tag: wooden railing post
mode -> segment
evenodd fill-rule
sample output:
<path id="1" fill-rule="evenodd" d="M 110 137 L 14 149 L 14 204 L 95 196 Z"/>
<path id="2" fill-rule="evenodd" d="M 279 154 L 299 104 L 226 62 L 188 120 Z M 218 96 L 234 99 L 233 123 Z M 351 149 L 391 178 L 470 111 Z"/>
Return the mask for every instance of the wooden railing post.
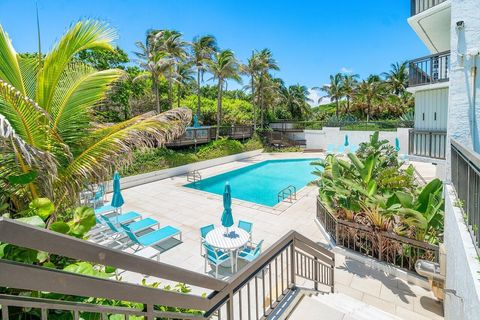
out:
<path id="1" fill-rule="evenodd" d="M 295 254 L 296 256 L 295 249 L 295 238 L 292 243 L 290 249 L 291 247 L 290 253 L 291 251 L 291 262 L 290 260 L 291 266 L 290 270 L 291 272 L 291 281 L 294 286 L 295 286 L 296 280 L 296 263 Z"/>

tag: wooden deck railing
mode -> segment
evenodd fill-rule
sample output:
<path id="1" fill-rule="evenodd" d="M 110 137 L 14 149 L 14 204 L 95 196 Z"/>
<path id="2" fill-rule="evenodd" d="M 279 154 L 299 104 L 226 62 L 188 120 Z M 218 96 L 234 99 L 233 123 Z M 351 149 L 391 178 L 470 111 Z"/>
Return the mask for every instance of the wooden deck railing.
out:
<path id="1" fill-rule="evenodd" d="M 216 134 L 216 127 L 200 127 L 196 128 L 192 127 L 188 127 L 183 135 L 171 142 L 167 143 L 167 146 L 173 147 L 188 146 L 192 145 L 194 146 L 207 143 L 215 140 Z M 220 127 L 219 132 L 220 137 L 226 137 L 239 140 L 247 139 L 253 136 L 254 131 L 253 126 L 249 125 L 237 125 L 233 126 L 224 126 Z"/>
<path id="2" fill-rule="evenodd" d="M 392 232 L 377 231 L 367 226 L 334 217 L 318 198 L 317 200 L 317 219 L 328 234 L 337 245 L 379 260 L 411 271 L 415 271 L 415 262 L 420 259 L 437 262 L 439 257 L 439 247 L 423 242 L 405 237 L 400 236 Z"/>
<path id="3" fill-rule="evenodd" d="M 210 293 L 207 297 L 193 294 L 185 294 L 109 279 L 98 278 L 44 267 L 0 259 L 0 287 L 9 289 L 39 291 L 75 296 L 136 302 L 142 304 L 143 308 L 128 308 L 22 296 L 1 294 L 0 299 L 2 319 L 9 319 L 20 308 L 38 308 L 42 320 L 48 319 L 54 311 L 57 316 L 62 312 L 67 317 L 78 320 L 84 312 L 96 313 L 104 319 L 111 315 L 130 315 L 143 316 L 147 319 L 255 319 L 265 319 L 296 285 L 296 277 L 307 279 L 312 283 L 313 289 L 326 289 L 333 292 L 335 259 L 333 253 L 294 231 L 289 232 L 228 281 L 219 280 L 209 276 L 108 248 L 92 243 L 4 218 L 0 218 L 0 242 L 47 252 L 61 256 L 114 267 L 120 269 L 201 288 Z M 194 314 L 186 312 L 170 312 L 160 311 L 158 305 L 197 310 Z"/>

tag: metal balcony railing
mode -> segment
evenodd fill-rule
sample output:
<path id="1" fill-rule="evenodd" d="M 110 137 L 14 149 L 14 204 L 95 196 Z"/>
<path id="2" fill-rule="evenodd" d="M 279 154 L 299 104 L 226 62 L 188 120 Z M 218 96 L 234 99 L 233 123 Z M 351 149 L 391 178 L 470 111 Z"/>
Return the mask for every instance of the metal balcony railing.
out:
<path id="1" fill-rule="evenodd" d="M 448 0 L 411 0 L 411 16 L 414 16 L 429 9 L 438 5 Z"/>
<path id="2" fill-rule="evenodd" d="M 460 202 L 458 205 L 461 206 L 464 213 L 464 217 L 477 251 L 480 257 L 480 169 L 480 155 L 472 150 L 468 149 L 453 139 L 451 139 L 451 168 L 452 182 Z"/>
<path id="3" fill-rule="evenodd" d="M 412 87 L 417 86 L 437 83 L 449 81 L 450 61 L 450 51 L 444 52 L 428 56 L 409 61 L 409 86 Z"/>
<path id="4" fill-rule="evenodd" d="M 257 259 L 250 263 L 227 281 L 216 279 L 207 275 L 126 253 L 48 230 L 0 217 L 0 242 L 46 252 L 60 256 L 115 267 L 119 269 L 174 282 L 180 282 L 200 288 L 211 293 L 207 296 L 179 293 L 117 280 L 100 278 L 34 265 L 0 259 L 0 288 L 8 288 L 7 294 L 0 294 L 1 319 L 16 319 L 23 309 L 38 309 L 41 320 L 49 319 L 51 315 L 60 316 L 70 319 L 78 319 L 90 313 L 96 314 L 107 320 L 112 315 L 121 315 L 127 319 L 129 315 L 142 316 L 146 319 L 224 319 L 228 320 L 245 319 L 266 319 L 296 288 L 297 278 L 305 279 L 312 289 L 333 292 L 334 282 L 335 257 L 332 252 L 294 231 L 289 232 L 262 253 Z M 95 301 L 99 299 L 109 299 L 139 303 L 141 307 L 126 308 L 113 305 L 102 305 L 76 302 L 75 297 L 92 297 L 87 301 Z M 74 299 L 70 301 L 38 298 L 17 294 L 22 291 L 39 291 L 66 295 Z M 170 310 L 195 310 L 195 312 L 180 311 L 176 312 L 166 311 L 163 307 L 170 307 Z"/>
<path id="5" fill-rule="evenodd" d="M 446 153 L 446 131 L 415 130 L 413 129 L 409 131 L 409 155 L 439 159 L 445 159 Z"/>

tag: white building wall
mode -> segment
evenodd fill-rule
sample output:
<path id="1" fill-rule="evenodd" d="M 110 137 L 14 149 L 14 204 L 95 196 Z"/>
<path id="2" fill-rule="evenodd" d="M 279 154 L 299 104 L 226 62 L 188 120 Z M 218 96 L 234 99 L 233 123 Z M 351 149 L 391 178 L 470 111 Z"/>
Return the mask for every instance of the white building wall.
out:
<path id="1" fill-rule="evenodd" d="M 480 50 L 480 0 L 452 0 L 451 5 L 451 64 L 450 77 L 449 103 L 448 122 L 448 136 L 455 139 L 468 148 L 473 148 L 476 152 L 480 152 L 480 140 L 477 123 L 480 121 L 480 77 L 478 73 L 474 76 L 475 70 L 480 64 L 479 52 Z M 456 23 L 462 21 L 465 27 L 458 29 Z M 447 163 L 450 163 L 450 153 L 448 150 L 447 157 Z M 447 172 L 447 176 L 450 177 L 450 172 Z"/>
<path id="2" fill-rule="evenodd" d="M 480 103 L 478 97 L 480 93 L 480 78 L 475 69 L 480 65 L 479 53 L 480 49 L 480 0 L 451 0 L 451 59 L 448 122 L 448 138 L 454 138 L 467 148 L 480 152 L 480 142 L 477 124 L 480 120 Z M 445 319 L 468 320 L 480 319 L 480 268 L 473 242 L 468 233 L 460 208 L 455 207 L 453 191 L 451 186 L 447 186 L 446 190 L 445 219 L 445 244 L 447 257 L 446 276 Z M 451 157 L 450 148 L 447 148 L 447 179 L 451 178 L 450 165 Z M 464 28 L 457 28 L 457 22 L 464 21 Z"/>
<path id="3" fill-rule="evenodd" d="M 454 188 L 450 185 L 446 185 L 445 190 L 445 224 L 444 241 L 446 252 L 446 280 L 445 287 L 446 291 L 444 305 L 446 320 L 476 320 L 480 319 L 480 265 L 477 259 L 477 254 L 473 243 L 467 228 L 463 220 L 462 210 L 456 206 L 456 199 Z"/>

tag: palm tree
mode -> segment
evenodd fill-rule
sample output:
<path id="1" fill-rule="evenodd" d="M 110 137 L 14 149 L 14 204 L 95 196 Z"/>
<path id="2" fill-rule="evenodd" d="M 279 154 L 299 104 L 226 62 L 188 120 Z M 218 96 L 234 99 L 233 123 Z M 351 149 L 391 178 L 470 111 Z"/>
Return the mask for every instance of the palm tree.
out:
<path id="1" fill-rule="evenodd" d="M 357 92 L 358 98 L 364 101 L 366 106 L 366 110 L 367 122 L 369 122 L 371 110 L 374 102 L 381 101 L 385 98 L 384 89 L 384 85 L 381 81 L 380 77 L 376 75 L 370 75 L 367 80 L 364 80 L 359 84 Z"/>
<path id="2" fill-rule="evenodd" d="M 323 87 L 316 87 L 312 89 L 324 91 L 326 95 L 320 98 L 319 103 L 325 96 L 336 103 L 336 116 L 338 120 L 339 114 L 340 100 L 344 97 L 344 93 L 342 89 L 343 82 L 343 78 L 342 74 L 338 73 L 334 75 L 330 75 L 330 83 L 322 86 Z"/>
<path id="3" fill-rule="evenodd" d="M 212 55 L 218 50 L 217 43 L 215 37 L 211 35 L 205 35 L 207 36 L 196 37 L 193 39 L 192 46 L 192 60 L 197 70 L 197 109 L 196 113 L 198 118 L 201 119 L 201 82 L 203 75 L 207 68 L 207 61 L 210 61 L 212 59 Z"/>
<path id="4" fill-rule="evenodd" d="M 257 119 L 256 96 L 255 84 L 258 79 L 261 70 L 260 57 L 258 52 L 253 51 L 251 56 L 248 60 L 246 65 L 242 65 L 241 68 L 242 73 L 246 74 L 246 75 L 250 76 L 250 84 L 246 87 L 250 90 L 251 96 L 251 102 L 252 106 L 253 118 L 254 129 L 256 130 L 257 123 Z"/>
<path id="5" fill-rule="evenodd" d="M 286 93 L 286 99 L 287 107 L 289 111 L 293 118 L 298 120 L 303 118 L 307 114 L 310 112 L 310 107 L 308 103 L 312 100 L 308 98 L 309 93 L 308 87 L 297 84 L 298 85 L 293 85 L 288 87 Z"/>
<path id="6" fill-rule="evenodd" d="M 181 99 L 183 95 L 183 88 L 193 85 L 191 84 L 195 82 L 195 79 L 193 75 L 194 73 L 191 63 L 182 63 L 184 64 L 179 64 L 177 67 L 177 77 L 175 81 L 177 85 L 177 107 L 180 108 Z"/>
<path id="7" fill-rule="evenodd" d="M 342 79 L 341 88 L 343 95 L 346 99 L 346 108 L 345 112 L 347 115 L 350 109 L 350 104 L 353 99 L 355 95 L 358 84 L 358 81 L 359 75 L 355 74 L 354 75 L 350 74 L 345 74 Z"/>
<path id="8" fill-rule="evenodd" d="M 217 124 L 216 133 L 216 139 L 220 138 L 219 137 L 219 131 L 222 120 L 222 101 L 223 85 L 227 79 L 231 79 L 241 83 L 241 78 L 239 74 L 239 64 L 234 55 L 233 51 L 227 49 L 214 54 L 212 61 L 208 61 L 210 73 L 214 76 L 212 77 L 217 80 L 217 88 L 218 92 L 217 99 L 217 111 L 216 120 Z"/>
<path id="9" fill-rule="evenodd" d="M 30 182 L 22 203 L 14 203 L 19 210 L 30 200 L 39 196 L 48 197 L 54 201 L 57 209 L 61 210 L 77 202 L 79 192 L 86 184 L 103 181 L 109 177 L 114 169 L 131 162 L 133 152 L 136 148 L 162 144 L 184 132 L 186 125 L 191 121 L 191 113 L 185 109 L 180 109 L 161 114 L 145 114 L 114 125 L 94 125 L 90 109 L 105 97 L 111 85 L 125 74 L 116 68 L 98 71 L 89 66 L 77 61 L 75 57 L 81 50 L 92 49 L 113 50 L 111 43 L 117 34 L 104 23 L 92 20 L 79 21 L 70 28 L 39 64 L 38 58 L 21 57 L 15 50 L 8 36 L 0 25 L 0 119 L 11 126 L 10 136 L 14 135 L 15 139 L 5 140 L 6 134 L 1 134 L 0 143 L 8 143 L 11 147 L 5 152 L 3 147 L 1 158 L 14 154 L 15 161 L 10 163 L 9 171 L 18 174 L 37 172 L 39 177 Z M 4 161 L 1 166 L 3 172 Z"/>
<path id="10" fill-rule="evenodd" d="M 400 63 L 391 64 L 391 70 L 388 72 L 383 74 L 387 82 L 388 86 L 392 93 L 398 96 L 405 92 L 408 86 L 409 76 L 408 70 L 408 66 L 407 62 Z"/>
<path id="11" fill-rule="evenodd" d="M 169 61 L 168 65 L 164 70 L 163 75 L 168 82 L 168 95 L 169 109 L 173 109 L 173 84 L 177 76 L 177 71 L 179 64 L 183 63 L 187 59 L 188 55 L 186 50 L 188 43 L 182 40 L 182 35 L 180 32 L 173 30 L 161 30 L 159 31 L 151 31 L 147 37 L 148 41 L 151 45 L 152 50 L 155 54 L 159 55 Z"/>
<path id="12" fill-rule="evenodd" d="M 258 86 L 257 91 L 259 99 L 259 104 L 261 120 L 260 120 L 262 128 L 264 127 L 265 109 L 266 111 L 265 98 L 265 91 L 266 85 L 270 77 L 270 70 L 279 70 L 278 64 L 274 58 L 272 52 L 268 49 L 264 49 L 258 52 L 258 56 L 259 69 L 258 78 Z"/>
<path id="13" fill-rule="evenodd" d="M 141 68 L 146 71 L 134 78 L 134 81 L 147 77 L 151 79 L 152 83 L 152 88 L 155 95 L 156 107 L 157 113 L 161 113 L 159 86 L 160 77 L 173 65 L 174 61 L 156 48 L 155 43 L 151 37 L 148 36 L 145 44 L 139 41 L 135 43 L 139 51 L 133 53 L 138 57 L 138 62 Z"/>

